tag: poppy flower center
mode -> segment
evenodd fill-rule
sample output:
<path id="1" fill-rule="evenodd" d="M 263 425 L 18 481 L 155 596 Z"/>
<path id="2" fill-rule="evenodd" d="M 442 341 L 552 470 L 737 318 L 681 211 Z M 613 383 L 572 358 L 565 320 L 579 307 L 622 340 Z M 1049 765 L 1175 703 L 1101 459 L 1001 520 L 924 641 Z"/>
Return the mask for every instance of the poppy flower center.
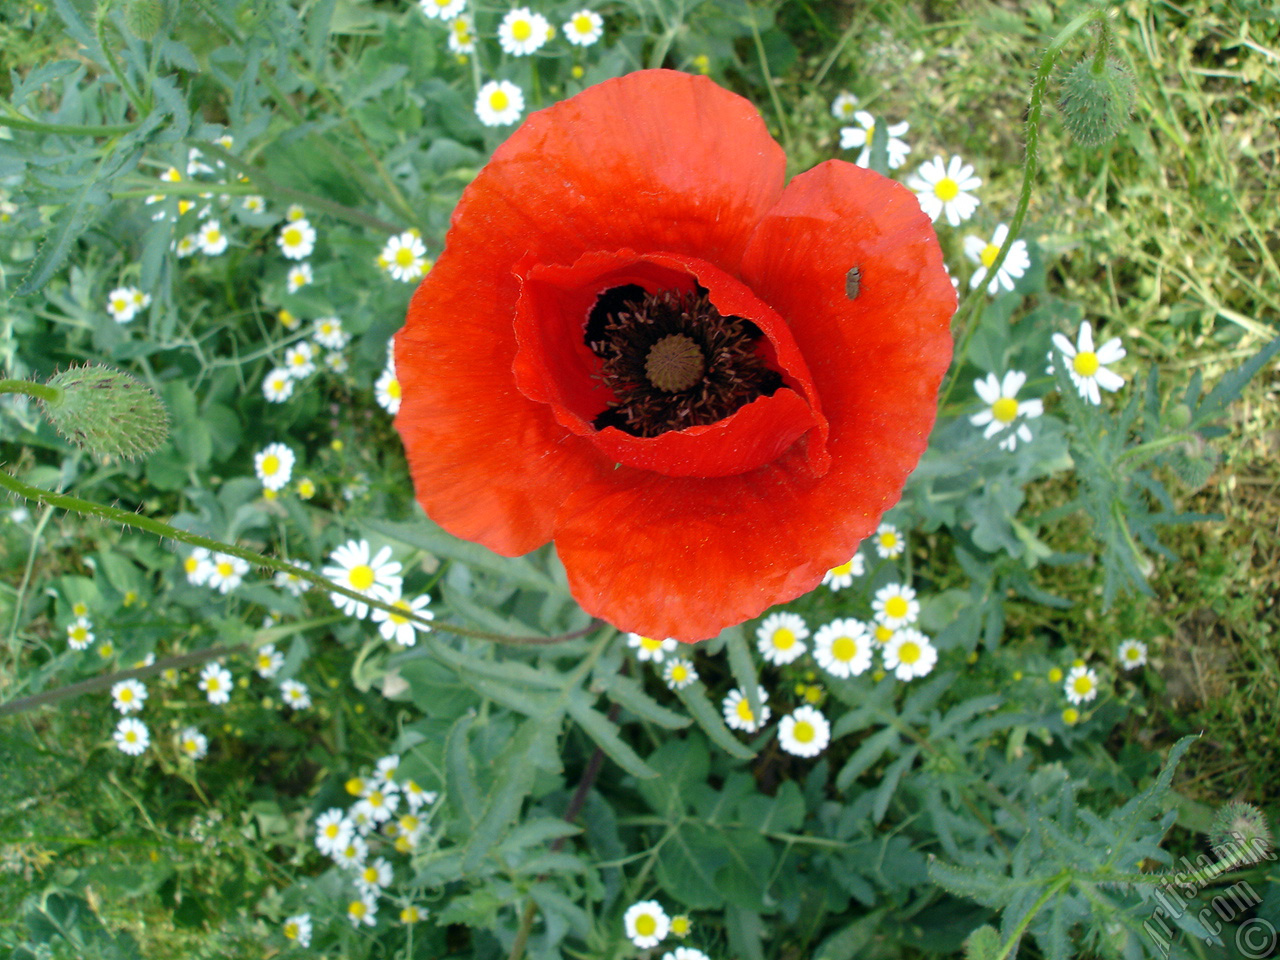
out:
<path id="1" fill-rule="evenodd" d="M 648 294 L 639 286 L 630 284 L 607 290 L 599 297 L 587 323 L 586 344 L 603 360 L 600 377 L 618 400 L 594 420 L 598 430 L 611 425 L 636 437 L 654 437 L 666 432 L 720 421 L 759 396 L 771 396 L 784 382 L 755 350 L 762 334 L 754 324 L 740 317 L 722 315 L 701 287 L 692 291 L 666 290 Z"/>

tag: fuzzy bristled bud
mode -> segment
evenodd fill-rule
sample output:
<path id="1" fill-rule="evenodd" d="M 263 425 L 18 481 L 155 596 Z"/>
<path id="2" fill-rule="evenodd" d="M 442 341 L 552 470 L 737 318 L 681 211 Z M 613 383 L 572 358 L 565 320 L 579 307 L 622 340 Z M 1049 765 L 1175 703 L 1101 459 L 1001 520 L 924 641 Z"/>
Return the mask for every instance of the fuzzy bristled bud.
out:
<path id="1" fill-rule="evenodd" d="M 1092 55 L 1076 63 L 1062 80 L 1062 94 L 1059 103 L 1064 125 L 1074 140 L 1086 147 L 1099 146 L 1116 136 L 1127 122 L 1133 109 L 1135 90 L 1133 79 L 1125 67 L 1116 59 L 1109 57 L 1100 62 Z"/>
<path id="2" fill-rule="evenodd" d="M 146 41 L 152 40 L 158 33 L 163 19 L 164 11 L 162 0 L 126 0 L 124 7 L 124 18 L 126 26 L 133 35 L 139 39 Z"/>
<path id="3" fill-rule="evenodd" d="M 1236 866 L 1257 862 L 1267 857 L 1273 846 L 1272 836 L 1265 814 L 1252 804 L 1241 802 L 1231 802 L 1220 809 L 1214 817 L 1209 836 L 1211 846 L 1219 857 L 1232 860 Z"/>
<path id="4" fill-rule="evenodd" d="M 125 373 L 102 366 L 88 365 L 57 373 L 46 384 L 58 391 L 58 396 L 42 401 L 46 416 L 64 438 L 97 455 L 130 458 L 142 457 L 156 450 L 168 436 L 169 421 L 163 403 L 149 387 Z"/>

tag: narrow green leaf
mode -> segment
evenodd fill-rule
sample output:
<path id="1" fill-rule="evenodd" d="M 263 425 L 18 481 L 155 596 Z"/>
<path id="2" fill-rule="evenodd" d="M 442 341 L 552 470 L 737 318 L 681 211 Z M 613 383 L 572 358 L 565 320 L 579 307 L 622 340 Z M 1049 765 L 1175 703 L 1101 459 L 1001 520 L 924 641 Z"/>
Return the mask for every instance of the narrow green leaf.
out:
<path id="1" fill-rule="evenodd" d="M 615 674 L 604 684 L 604 692 L 607 697 L 635 715 L 667 729 L 682 729 L 691 723 L 689 718 L 662 706 L 646 694 L 638 682 L 631 678 Z"/>
<path id="2" fill-rule="evenodd" d="M 475 826 L 475 811 L 481 808 L 481 798 L 471 765 L 471 759 L 468 741 L 468 733 L 475 720 L 475 712 L 468 712 L 454 723 L 450 729 L 445 745 L 446 765 L 445 795 L 448 801 L 468 826 Z"/>
<path id="3" fill-rule="evenodd" d="M 753 759 L 756 754 L 735 737 L 724 724 L 720 714 L 705 695 L 705 689 L 701 683 L 695 683 L 675 691 L 694 721 L 712 741 L 732 756 L 742 759 Z"/>
<path id="4" fill-rule="evenodd" d="M 864 772 L 877 762 L 884 753 L 899 742 L 899 735 L 894 728 L 884 728 L 865 740 L 841 770 L 836 779 L 837 789 L 845 790 Z"/>
<path id="5" fill-rule="evenodd" d="M 483 810 L 468 839 L 462 865 L 463 874 L 472 872 L 519 818 L 522 806 L 534 783 L 536 770 L 533 759 L 546 745 L 543 741 L 555 738 L 559 733 L 560 721 L 558 716 L 553 724 L 542 720 L 530 720 L 523 723 L 493 763 L 493 769 L 500 771 L 485 802 Z"/>
<path id="6" fill-rule="evenodd" d="M 617 727 L 603 715 L 588 704 L 585 693 L 578 689 L 569 698 L 568 711 L 583 730 L 615 763 L 634 776 L 644 779 L 657 777 L 658 773 L 642 760 L 637 753 L 618 736 Z"/>
<path id="7" fill-rule="evenodd" d="M 754 663 L 754 659 L 741 626 L 726 629 L 722 634 L 728 656 L 730 669 L 739 687 L 744 694 L 754 717 L 762 717 L 762 704 L 760 700 L 760 689 Z"/>

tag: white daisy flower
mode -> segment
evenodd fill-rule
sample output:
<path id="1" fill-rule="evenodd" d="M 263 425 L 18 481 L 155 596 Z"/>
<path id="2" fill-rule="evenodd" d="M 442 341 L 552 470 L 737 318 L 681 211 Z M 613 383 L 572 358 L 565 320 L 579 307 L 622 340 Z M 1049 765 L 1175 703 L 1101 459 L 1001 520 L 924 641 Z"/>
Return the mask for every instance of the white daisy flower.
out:
<path id="1" fill-rule="evenodd" d="M 1053 334 L 1053 343 L 1069 363 L 1069 373 L 1081 396 L 1096 406 L 1101 404 L 1099 387 L 1110 392 L 1118 391 L 1125 383 L 1124 379 L 1106 366 L 1122 359 L 1126 354 L 1119 338 L 1112 338 L 1095 351 L 1091 324 L 1086 320 L 1081 326 L 1076 345 L 1072 345 L 1065 335 L 1058 333 Z"/>
<path id="2" fill-rule="evenodd" d="M 658 902 L 650 900 L 637 902 L 628 908 L 623 917 L 625 935 L 639 948 L 651 948 L 657 946 L 668 934 L 670 927 L 669 917 Z"/>
<path id="3" fill-rule="evenodd" d="M 1118 658 L 1123 668 L 1127 670 L 1132 670 L 1147 664 L 1147 648 L 1146 644 L 1135 639 L 1126 639 L 1119 646 L 1117 653 Z"/>
<path id="4" fill-rule="evenodd" d="M 199 149 L 191 147 L 188 152 L 187 175 L 191 177 L 201 174 L 212 174 L 214 171 L 212 167 L 202 161 L 203 155 Z"/>
<path id="5" fill-rule="evenodd" d="M 197 235 L 193 233 L 185 235 L 173 242 L 173 249 L 179 259 L 184 259 L 194 254 L 199 247 L 199 239 Z"/>
<path id="6" fill-rule="evenodd" d="M 889 584 L 876 592 L 872 605 L 876 620 L 895 630 L 901 627 L 915 622 L 919 618 L 920 608 L 914 589 L 907 585 Z"/>
<path id="7" fill-rule="evenodd" d="M 711 960 L 703 951 L 693 948 L 681 946 L 664 954 L 662 960 Z M 672 919 L 672 934 L 676 933 L 676 918 Z"/>
<path id="8" fill-rule="evenodd" d="M 509 81 L 489 81 L 481 87 L 475 105 L 475 111 L 482 124 L 490 127 L 510 125 L 518 121 L 524 110 L 524 97 L 519 87 Z"/>
<path id="9" fill-rule="evenodd" d="M 242 198 L 241 206 L 245 211 L 256 214 L 265 212 L 265 198 L 259 195 L 249 195 Z"/>
<path id="10" fill-rule="evenodd" d="M 466 7 L 466 0 L 420 0 L 420 7 L 423 13 L 429 18 L 449 21 L 460 16 Z"/>
<path id="11" fill-rule="evenodd" d="M 781 718 L 778 731 L 779 746 L 786 752 L 799 757 L 811 758 L 821 753 L 830 743 L 831 726 L 822 713 L 813 706 L 799 706 L 790 714 Z"/>
<path id="12" fill-rule="evenodd" d="M 287 349 L 285 355 L 285 368 L 294 379 L 302 379 L 314 373 L 316 368 L 315 361 L 316 351 L 313 345 L 306 341 L 300 341 Z"/>
<path id="13" fill-rule="evenodd" d="M 310 583 L 297 574 L 289 571 L 281 571 L 274 574 L 273 582 L 276 587 L 286 590 L 295 597 L 300 596 L 310 588 Z M 307 499 L 314 495 L 314 484 L 305 477 L 298 482 L 298 492 L 300 497 Z M 308 571 L 312 568 L 306 561 L 290 560 L 291 565 Z M 304 484 L 311 484 L 310 494 L 304 497 Z"/>
<path id="14" fill-rule="evenodd" d="M 865 572 L 865 560 L 859 551 L 848 561 L 833 568 L 825 574 L 822 583 L 828 586 L 833 592 L 851 586 L 855 578 L 863 576 Z"/>
<path id="15" fill-rule="evenodd" d="M 928 637 L 913 628 L 904 628 L 896 631 L 883 648 L 884 665 L 886 670 L 893 672 L 898 679 L 905 681 L 925 676 L 931 672 L 937 661 L 937 652 Z"/>
<path id="16" fill-rule="evenodd" d="M 595 12 L 587 9 L 582 9 L 571 15 L 568 21 L 563 24 L 563 32 L 566 38 L 571 44 L 582 47 L 592 46 L 602 38 L 604 30 L 604 22 L 602 16 Z"/>
<path id="17" fill-rule="evenodd" d="M 137 756 L 142 754 L 150 744 L 150 737 L 148 729 L 144 723 L 136 718 L 126 717 L 118 722 L 113 738 L 119 750 L 131 756 Z"/>
<path id="18" fill-rule="evenodd" d="M 341 867 L 354 870 L 365 862 L 368 852 L 367 843 L 361 838 L 357 836 L 351 838 L 345 846 L 330 854 L 331 858 Z"/>
<path id="19" fill-rule="evenodd" d="M 424 790 L 418 783 L 410 778 L 400 783 L 402 792 L 411 810 L 415 812 L 421 807 L 435 802 L 438 797 L 437 792 Z"/>
<path id="20" fill-rule="evenodd" d="M 873 622 L 867 625 L 869 629 L 868 635 L 873 645 L 882 649 L 886 646 L 896 633 L 896 630 L 882 623 Z"/>
<path id="21" fill-rule="evenodd" d="M 974 175 L 974 167 L 964 163 L 959 156 L 952 156 L 945 165 L 941 156 L 937 156 L 934 160 L 925 162 L 916 173 L 906 180 L 906 186 L 915 191 L 923 211 L 935 222 L 945 213 L 947 221 L 951 226 L 957 226 L 972 216 L 981 201 L 969 192 L 982 185 L 982 180 Z"/>
<path id="22" fill-rule="evenodd" d="M 420 236 L 414 231 L 407 231 L 401 234 L 390 237 L 378 257 L 379 264 L 396 280 L 406 282 L 414 282 L 422 278 L 429 266 L 426 256 L 426 247 Z"/>
<path id="23" fill-rule="evenodd" d="M 722 704 L 722 712 L 726 723 L 730 728 L 750 733 L 754 733 L 761 729 L 769 720 L 771 712 L 767 704 L 768 695 L 762 687 L 758 689 L 762 716 L 757 721 L 747 699 L 741 690 L 735 688 L 729 692 Z"/>
<path id="24" fill-rule="evenodd" d="M 669 689 L 676 690 L 689 686 L 698 679 L 698 675 L 693 665 L 689 660 L 678 657 L 674 657 L 664 664 L 662 676 Z"/>
<path id="25" fill-rule="evenodd" d="M 276 368 L 269 372 L 263 382 L 263 394 L 268 402 L 277 403 L 282 403 L 290 397 L 294 388 L 294 379 L 287 368 Z"/>
<path id="26" fill-rule="evenodd" d="M 858 96 L 844 90 L 833 99 L 830 110 L 834 119 L 847 121 L 853 118 L 857 112 L 857 108 L 859 101 Z"/>
<path id="27" fill-rule="evenodd" d="M 386 641 L 393 641 L 402 647 L 415 646 L 418 632 L 426 633 L 430 631 L 429 626 L 417 622 L 409 617 L 374 608 L 371 612 L 371 621 L 380 624 L 379 633 Z M 429 620 L 434 618 L 434 614 L 428 607 L 431 601 L 430 594 L 423 594 L 408 602 L 400 596 L 398 587 L 394 592 L 388 592 L 385 601 L 398 608 Z"/>
<path id="28" fill-rule="evenodd" d="M 77 651 L 85 650 L 94 642 L 95 636 L 92 630 L 92 623 L 86 617 L 80 617 L 66 627 L 67 641 L 70 648 Z"/>
<path id="29" fill-rule="evenodd" d="M 250 567 L 248 562 L 238 557 L 222 553 L 215 553 L 210 561 L 212 567 L 205 584 L 213 589 L 217 589 L 221 594 L 227 594 L 242 584 L 243 576 L 249 572 Z"/>
<path id="30" fill-rule="evenodd" d="M 390 820 L 398 807 L 399 801 L 398 787 L 393 783 L 382 783 L 367 792 L 365 796 L 352 807 L 352 815 L 357 818 L 362 816 L 374 825 Z"/>
<path id="31" fill-rule="evenodd" d="M 526 6 L 510 10 L 506 13 L 498 29 L 498 38 L 503 51 L 513 56 L 522 56 L 534 53 L 548 41 L 551 33 L 549 21 L 540 14 L 531 12 Z"/>
<path id="32" fill-rule="evenodd" d="M 127 714 L 140 711 L 143 707 L 148 694 L 144 685 L 138 679 L 127 679 L 118 682 L 111 687 L 111 693 L 114 708 L 122 714 Z"/>
<path id="33" fill-rule="evenodd" d="M 329 350 L 341 350 L 349 343 L 350 335 L 346 332 L 340 319 L 335 317 L 318 318 L 314 323 L 313 336 L 314 341 Z"/>
<path id="34" fill-rule="evenodd" d="M 255 471 L 264 488 L 274 491 L 280 491 L 289 481 L 295 461 L 295 456 L 292 450 L 282 443 L 272 443 L 256 454 L 254 460 Z"/>
<path id="35" fill-rule="evenodd" d="M 254 670 L 261 677 L 265 679 L 273 679 L 283 666 L 285 661 L 284 655 L 272 644 L 268 643 L 258 648 L 254 655 Z"/>
<path id="36" fill-rule="evenodd" d="M 349 901 L 347 909 L 347 917 L 357 929 L 362 925 L 372 926 L 376 925 L 377 900 L 371 897 L 363 896 L 359 899 Z"/>
<path id="37" fill-rule="evenodd" d="M 282 931 L 285 938 L 293 942 L 298 946 L 304 948 L 308 947 L 312 936 L 312 923 L 309 914 L 304 913 L 286 918 L 282 926 Z"/>
<path id="38" fill-rule="evenodd" d="M 420 817 L 413 813 L 406 813 L 399 817 L 394 824 L 399 832 L 399 837 L 403 837 L 410 848 L 416 847 L 425 829 L 425 824 Z"/>
<path id="39" fill-rule="evenodd" d="M 283 702 L 293 710 L 302 710 L 311 707 L 312 703 L 307 686 L 300 681 L 289 679 L 281 682 L 281 695 Z"/>
<path id="40" fill-rule="evenodd" d="M 861 149 L 855 162 L 858 166 L 867 167 L 870 161 L 873 140 L 875 129 L 875 117 L 866 111 L 858 111 L 853 115 L 857 125 L 841 128 L 841 149 Z M 910 151 L 909 145 L 899 138 L 909 130 L 909 123 L 904 121 L 887 127 L 887 136 L 886 147 L 888 164 L 891 169 L 897 169 L 903 164 Z"/>
<path id="41" fill-rule="evenodd" d="M 108 294 L 107 303 L 107 311 L 117 323 L 123 324 L 132 321 L 135 317 L 139 309 L 134 296 L 134 287 L 121 287 L 113 290 Z"/>
<path id="42" fill-rule="evenodd" d="M 301 205 L 296 203 L 288 206 L 286 210 L 286 221 L 290 223 L 307 220 L 307 213 Z"/>
<path id="43" fill-rule="evenodd" d="M 289 269 L 286 276 L 286 284 L 287 292 L 291 294 L 296 292 L 305 286 L 313 282 L 313 272 L 309 263 L 305 262 L 294 266 Z"/>
<path id="44" fill-rule="evenodd" d="M 1066 678 L 1064 686 L 1064 690 L 1070 703 L 1077 705 L 1094 700 L 1098 693 L 1098 677 L 1094 670 L 1085 666 L 1076 666 L 1071 669 Z"/>
<path id="45" fill-rule="evenodd" d="M 401 757 L 397 754 L 391 754 L 378 759 L 375 764 L 374 773 L 374 779 L 381 783 L 393 782 L 401 763 Z"/>
<path id="46" fill-rule="evenodd" d="M 813 657 L 820 667 L 832 676 L 843 678 L 860 675 L 870 668 L 872 660 L 872 644 L 866 624 L 856 619 L 846 618 L 835 620 L 819 629 L 815 635 Z"/>
<path id="47" fill-rule="evenodd" d="M 352 540 L 336 548 L 330 557 L 331 565 L 323 568 L 322 573 L 326 578 L 365 596 L 381 600 L 389 596 L 398 596 L 402 585 L 400 576 L 401 564 L 391 560 L 391 548 L 385 546 L 371 559 L 369 542 Z M 343 612 L 359 619 L 366 618 L 369 609 L 367 604 L 335 592 L 330 594 L 332 602 Z"/>
<path id="48" fill-rule="evenodd" d="M 985 427 L 984 437 L 989 439 L 1003 433 L 999 445 L 1002 449 L 1013 450 L 1019 440 L 1025 443 L 1031 441 L 1032 435 L 1026 420 L 1043 415 L 1043 401 L 1036 399 L 1019 402 L 1015 396 L 1026 381 L 1026 374 L 1018 371 L 1008 371 L 1000 381 L 993 373 L 974 382 L 975 390 L 987 408 L 970 417 L 972 425 Z"/>
<path id="49" fill-rule="evenodd" d="M 188 582 L 195 586 L 205 586 L 215 571 L 211 553 L 207 548 L 197 547 L 183 560 L 183 566 Z"/>
<path id="50" fill-rule="evenodd" d="M 393 870 L 391 865 L 384 857 L 380 857 L 371 862 L 367 863 L 358 870 L 355 879 L 355 884 L 360 891 L 371 898 L 376 898 L 384 888 L 391 884 L 393 877 Z"/>
<path id="51" fill-rule="evenodd" d="M 644 636 L 634 633 L 627 633 L 627 646 L 636 650 L 637 659 L 641 661 L 651 661 L 656 664 L 664 661 L 666 654 L 672 653 L 678 649 L 678 641 L 672 638 L 658 639 Z"/>
<path id="52" fill-rule="evenodd" d="M 204 758 L 208 751 L 208 740 L 196 727 L 187 727 L 178 734 L 177 741 L 177 748 L 185 756 L 193 761 Z"/>
<path id="53" fill-rule="evenodd" d="M 876 553 L 883 559 L 895 559 L 905 551 L 905 541 L 896 527 L 890 523 L 881 523 L 878 527 L 874 536 Z"/>
<path id="54" fill-rule="evenodd" d="M 297 260 L 302 260 L 310 256 L 314 250 L 316 238 L 316 232 L 307 219 L 291 219 L 283 225 L 277 238 L 277 242 L 286 258 Z"/>
<path id="55" fill-rule="evenodd" d="M 463 56 L 472 54 L 475 50 L 475 37 L 474 24 L 471 16 L 463 14 L 452 20 L 449 25 L 449 36 L 447 42 L 448 48 L 456 55 Z"/>
<path id="56" fill-rule="evenodd" d="M 791 663 L 806 651 L 807 647 L 802 641 L 809 636 L 809 631 L 802 617 L 794 613 L 778 612 L 767 617 L 757 629 L 757 646 L 762 656 L 767 662 L 777 665 L 783 665 Z"/>
<path id="57" fill-rule="evenodd" d="M 393 415 L 398 413 L 401 400 L 401 386 L 395 373 L 393 366 L 389 366 L 380 376 L 374 385 L 375 397 L 378 404 L 389 413 Z"/>
<path id="58" fill-rule="evenodd" d="M 215 705 L 227 704 L 234 686 L 231 673 L 218 663 L 208 663 L 201 671 L 198 686 L 206 695 L 208 702 Z"/>
<path id="59" fill-rule="evenodd" d="M 1000 223 L 989 241 L 973 235 L 966 236 L 964 240 L 964 250 L 969 259 L 978 265 L 970 280 L 970 289 L 976 289 L 986 277 L 1008 235 L 1008 224 Z M 1031 266 L 1027 246 L 1024 240 L 1019 239 L 1014 241 L 1005 260 L 987 286 L 988 294 L 994 296 L 1002 286 L 1007 291 L 1014 290 L 1014 280 L 1021 278 Z"/>
<path id="60" fill-rule="evenodd" d="M 216 256 L 222 254 L 227 249 L 228 239 L 226 235 L 221 229 L 219 220 L 208 220 L 201 225 L 197 233 L 197 244 L 201 252 L 209 256 Z"/>

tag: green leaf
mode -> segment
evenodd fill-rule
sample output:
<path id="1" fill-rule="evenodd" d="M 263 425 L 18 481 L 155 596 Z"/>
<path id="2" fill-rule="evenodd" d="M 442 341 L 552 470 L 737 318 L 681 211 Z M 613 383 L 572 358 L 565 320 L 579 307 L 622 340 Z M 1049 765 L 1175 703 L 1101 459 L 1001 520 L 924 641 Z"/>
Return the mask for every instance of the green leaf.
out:
<path id="1" fill-rule="evenodd" d="M 469 712 L 454 723 L 450 729 L 445 745 L 446 771 L 445 796 L 462 821 L 472 828 L 475 824 L 475 811 L 481 808 L 482 801 L 472 766 L 471 753 L 468 742 L 468 733 L 476 718 L 475 712 Z"/>
<path id="2" fill-rule="evenodd" d="M 647 720 L 666 729 L 677 730 L 689 726 L 691 722 L 689 718 L 664 707 L 647 695 L 636 680 L 615 673 L 604 682 L 603 691 L 607 697 L 641 719 Z"/>
<path id="3" fill-rule="evenodd" d="M 692 719 L 712 741 L 732 756 L 741 759 L 749 760 L 756 756 L 755 752 L 738 740 L 723 722 L 721 715 L 705 695 L 705 688 L 699 681 L 688 686 L 675 690 L 676 694 L 689 712 Z"/>
<path id="4" fill-rule="evenodd" d="M 498 772 L 478 820 L 471 829 L 461 867 L 465 873 L 472 873 L 518 819 L 525 799 L 533 787 L 536 774 L 535 757 L 558 738 L 561 718 L 557 715 L 552 723 L 545 719 L 529 720 L 522 724 L 503 751 L 494 760 L 491 767 Z"/>
<path id="5" fill-rule="evenodd" d="M 576 689 L 569 697 L 568 712 L 590 738 L 616 763 L 630 774 L 642 779 L 657 777 L 659 773 L 651 767 L 628 745 L 618 735 L 618 728 L 589 704 L 586 693 Z"/>
<path id="6" fill-rule="evenodd" d="M 722 633 L 731 671 L 740 689 L 744 694 L 754 717 L 760 717 L 762 713 L 762 704 L 760 700 L 760 690 L 753 657 L 742 627 L 732 627 Z"/>

